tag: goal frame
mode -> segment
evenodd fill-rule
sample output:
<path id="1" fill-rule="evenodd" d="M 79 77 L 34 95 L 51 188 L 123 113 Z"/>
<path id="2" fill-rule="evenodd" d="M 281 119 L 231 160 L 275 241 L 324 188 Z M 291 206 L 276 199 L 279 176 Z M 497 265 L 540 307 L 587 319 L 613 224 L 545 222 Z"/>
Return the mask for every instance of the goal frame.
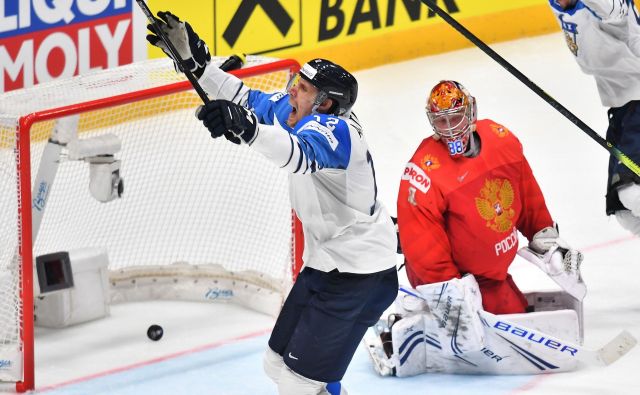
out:
<path id="1" fill-rule="evenodd" d="M 161 96 L 188 91 L 194 89 L 189 81 L 185 80 L 143 90 L 31 113 L 20 117 L 16 133 L 16 159 L 18 187 L 21 192 L 18 207 L 18 251 L 21 258 L 21 283 L 20 298 L 22 302 L 21 333 L 23 361 L 23 374 L 22 381 L 15 382 L 15 388 L 18 393 L 35 389 L 34 320 L 33 312 L 34 308 L 34 299 L 32 220 L 32 189 L 30 139 L 31 127 L 36 123 L 78 114 L 82 112 L 99 110 L 119 105 L 128 104 Z M 301 65 L 293 59 L 285 59 L 229 72 L 239 78 L 245 78 L 276 71 L 288 70 L 292 74 L 299 71 Z M 304 245 L 302 227 L 298 220 L 292 212 L 292 264 L 293 282 L 302 265 L 302 254 Z"/>

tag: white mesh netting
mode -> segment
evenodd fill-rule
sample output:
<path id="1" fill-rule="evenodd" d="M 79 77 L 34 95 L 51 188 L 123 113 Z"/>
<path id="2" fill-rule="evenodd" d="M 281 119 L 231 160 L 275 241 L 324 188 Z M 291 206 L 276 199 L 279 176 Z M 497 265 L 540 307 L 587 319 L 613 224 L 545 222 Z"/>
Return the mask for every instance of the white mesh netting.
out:
<path id="1" fill-rule="evenodd" d="M 78 130 L 79 140 L 112 132 L 121 139 L 122 149 L 114 156 L 121 161 L 120 173 L 125 183 L 122 198 L 106 203 L 99 202 L 89 193 L 89 164 L 83 161 L 70 161 L 63 153 L 33 249 L 33 256 L 85 247 L 107 248 L 111 271 L 143 266 L 164 266 L 179 263 L 193 265 L 221 265 L 226 271 L 256 273 L 275 291 L 284 293 L 291 280 L 292 250 L 292 218 L 288 195 L 287 174 L 247 147 L 233 145 L 222 139 L 214 141 L 194 115 L 195 108 L 202 102 L 192 90 L 97 110 L 81 112 Z M 20 219 L 18 215 L 19 198 L 16 131 L 19 117 L 32 113 L 112 97 L 183 81 L 184 77 L 175 72 L 169 60 L 162 59 L 143 62 L 62 81 L 57 81 L 5 94 L 0 101 L 0 244 L 0 360 L 3 346 L 19 345 L 21 308 L 20 291 L 21 260 L 18 251 Z M 32 186 L 40 165 L 41 156 L 53 129 L 54 121 L 35 122 L 30 132 L 30 170 Z M 244 81 L 250 87 L 268 91 L 284 90 L 290 70 L 268 71 Z M 274 60 L 260 57 L 248 57 L 247 68 Z"/>

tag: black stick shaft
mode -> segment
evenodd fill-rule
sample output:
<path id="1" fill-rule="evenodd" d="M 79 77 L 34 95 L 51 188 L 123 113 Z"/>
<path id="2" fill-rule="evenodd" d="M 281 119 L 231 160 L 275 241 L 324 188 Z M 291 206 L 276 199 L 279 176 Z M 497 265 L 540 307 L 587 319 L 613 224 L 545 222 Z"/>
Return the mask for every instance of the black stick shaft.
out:
<path id="1" fill-rule="evenodd" d="M 603 138 L 575 115 L 534 83 L 526 76 L 497 53 L 440 7 L 432 0 L 419 0 L 470 41 L 534 92 L 573 123 L 590 137 L 607 150 L 622 163 L 635 173 L 636 175 L 640 176 L 640 167 L 621 151 L 608 141 Z"/>
<path id="2" fill-rule="evenodd" d="M 197 79 L 189 69 L 184 64 L 184 62 L 179 55 L 176 49 L 157 23 L 156 19 L 147 5 L 144 0 L 135 0 L 138 4 L 147 18 L 154 27 L 160 38 L 165 44 L 178 66 L 185 75 L 199 96 L 206 105 L 210 100 L 206 93 L 199 83 Z"/>

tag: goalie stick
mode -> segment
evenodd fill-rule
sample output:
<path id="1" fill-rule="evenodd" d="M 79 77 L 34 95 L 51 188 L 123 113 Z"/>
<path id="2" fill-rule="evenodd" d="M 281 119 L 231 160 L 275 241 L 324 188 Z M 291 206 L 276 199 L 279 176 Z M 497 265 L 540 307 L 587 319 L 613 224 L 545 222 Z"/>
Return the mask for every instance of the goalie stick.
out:
<path id="1" fill-rule="evenodd" d="M 210 100 L 206 93 L 199 83 L 197 79 L 189 69 L 184 65 L 184 61 L 179 55 L 176 49 L 160 27 L 156 19 L 147 5 L 144 0 L 135 0 L 151 24 L 157 32 L 160 39 L 164 42 L 176 63 L 180 69 L 185 75 L 199 96 L 206 105 Z"/>
<path id="2" fill-rule="evenodd" d="M 566 341 L 555 338 L 552 336 L 545 334 L 546 339 L 554 344 L 562 344 L 561 350 L 569 350 L 577 360 L 589 366 L 608 366 L 626 354 L 638 343 L 633 335 L 626 330 L 623 330 L 605 345 L 595 350 L 586 348 L 581 345 L 573 344 Z M 506 341 L 516 343 L 523 340 L 522 333 L 528 334 L 541 333 L 541 331 L 535 330 L 525 327 L 520 324 L 511 323 L 502 316 L 498 316 L 485 311 L 480 311 L 481 318 L 485 325 L 490 328 L 495 332 L 503 332 L 504 336 L 501 335 Z M 506 338 L 509 334 L 514 335 L 510 338 Z M 524 346 L 528 346 L 528 342 L 524 342 Z"/>
<path id="3" fill-rule="evenodd" d="M 579 361 L 588 366 L 608 366 L 629 352 L 632 348 L 636 346 L 637 341 L 633 335 L 624 329 L 615 337 L 605 345 L 595 350 L 584 347 L 581 345 L 573 344 L 546 334 L 544 334 L 545 338 L 563 346 L 563 350 L 570 350 L 571 354 Z M 483 310 L 479 310 L 480 317 L 486 327 L 491 329 L 508 342 L 519 343 L 528 348 L 536 342 L 528 341 L 521 334 L 533 333 L 542 334 L 541 331 L 531 329 L 521 325 L 511 322 L 503 316 L 498 316 Z M 426 301 L 423 296 L 400 286 L 399 291 Z"/>
<path id="4" fill-rule="evenodd" d="M 533 82 L 526 76 L 497 53 L 440 7 L 432 0 L 419 0 L 443 19 L 451 26 L 514 76 L 550 105 L 573 123 L 595 141 L 604 148 L 620 162 L 640 177 L 640 166 L 619 149 L 610 142 L 603 138 L 580 119 Z"/>

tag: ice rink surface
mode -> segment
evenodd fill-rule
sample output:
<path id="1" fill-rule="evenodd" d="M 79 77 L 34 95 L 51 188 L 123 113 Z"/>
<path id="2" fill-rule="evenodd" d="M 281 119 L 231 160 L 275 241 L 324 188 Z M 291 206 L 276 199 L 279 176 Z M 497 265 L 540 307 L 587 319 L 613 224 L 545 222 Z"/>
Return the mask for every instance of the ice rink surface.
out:
<path id="1" fill-rule="evenodd" d="M 388 65 L 355 73 L 360 87 L 355 111 L 364 126 L 375 164 L 380 198 L 394 214 L 397 189 L 404 166 L 422 139 L 431 133 L 424 110 L 426 94 L 440 79 L 454 79 L 464 84 L 477 99 L 480 119 L 489 118 L 506 126 L 520 138 L 529 161 L 546 197 L 548 206 L 565 240 L 585 253 L 582 273 L 588 288 L 585 304 L 585 347 L 598 348 L 625 328 L 640 339 L 640 303 L 636 293 L 640 272 L 640 241 L 621 229 L 615 220 L 603 214 L 608 152 L 478 49 L 470 49 Z M 191 394 L 248 395 L 276 394 L 276 390 L 262 371 L 261 359 L 273 321 L 271 317 L 241 310 L 233 306 L 156 302 L 113 306 L 111 318 L 58 331 L 37 329 L 36 352 L 36 376 L 37 394 Z M 640 360 L 640 346 L 607 368 L 590 368 L 568 373 L 537 376 L 487 376 L 429 375 L 400 379 L 379 377 L 374 373 L 364 349 L 359 349 L 343 381 L 351 395 L 414 394 L 546 394 L 579 395 L 592 394 L 631 395 L 640 393 L 640 377 L 636 376 Z M 537 84 L 600 134 L 604 135 L 607 123 L 606 110 L 600 104 L 593 79 L 582 74 L 565 45 L 561 34 L 556 34 L 492 45 L 494 49 Z M 525 288 L 533 289 L 541 285 L 536 278 L 528 275 L 526 264 L 518 263 L 512 267 L 515 280 Z M 153 323 L 162 324 L 165 330 L 164 338 L 155 343 L 146 338 L 146 328 Z"/>

